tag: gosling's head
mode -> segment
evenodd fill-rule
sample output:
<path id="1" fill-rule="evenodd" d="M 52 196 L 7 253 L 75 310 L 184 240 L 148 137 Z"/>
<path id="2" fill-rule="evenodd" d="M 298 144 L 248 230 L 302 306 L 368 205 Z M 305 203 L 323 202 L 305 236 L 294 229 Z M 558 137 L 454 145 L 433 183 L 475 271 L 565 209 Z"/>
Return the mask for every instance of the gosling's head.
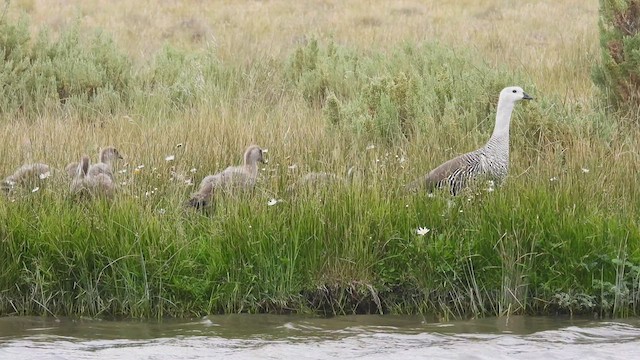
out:
<path id="1" fill-rule="evenodd" d="M 526 93 L 524 91 L 521 87 L 515 86 L 511 86 L 503 89 L 500 93 L 500 100 L 509 100 L 515 102 L 522 100 L 533 100 L 533 98 Z"/>
<path id="2" fill-rule="evenodd" d="M 259 146 L 255 145 L 251 145 L 246 150 L 244 155 L 244 159 L 245 165 L 251 165 L 255 164 L 258 162 L 266 163 L 265 162 L 263 155 L 263 151 Z"/>
<path id="3" fill-rule="evenodd" d="M 119 159 L 124 159 L 116 148 L 112 146 L 108 146 L 108 147 L 103 148 L 100 153 L 100 161 L 104 163 L 105 163 Z"/>

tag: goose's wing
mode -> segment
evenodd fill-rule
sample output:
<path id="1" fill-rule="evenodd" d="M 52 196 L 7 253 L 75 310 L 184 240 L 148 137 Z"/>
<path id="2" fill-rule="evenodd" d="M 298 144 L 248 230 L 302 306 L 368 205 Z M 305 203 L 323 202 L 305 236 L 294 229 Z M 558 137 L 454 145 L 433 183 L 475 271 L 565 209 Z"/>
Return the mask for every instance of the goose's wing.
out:
<path id="1" fill-rule="evenodd" d="M 426 176 L 411 183 L 408 187 L 411 191 L 424 187 L 430 192 L 437 188 L 449 185 L 451 194 L 455 195 L 466 186 L 468 180 L 476 175 L 481 169 L 481 165 L 475 152 L 470 153 L 462 154 L 443 163 L 429 172 Z"/>

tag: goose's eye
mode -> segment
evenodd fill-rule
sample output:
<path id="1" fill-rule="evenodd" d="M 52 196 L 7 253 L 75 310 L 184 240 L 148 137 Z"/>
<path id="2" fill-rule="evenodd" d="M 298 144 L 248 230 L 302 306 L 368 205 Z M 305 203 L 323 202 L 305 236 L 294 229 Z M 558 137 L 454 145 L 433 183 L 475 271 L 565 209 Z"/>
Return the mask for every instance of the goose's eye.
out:
<path id="1" fill-rule="evenodd" d="M 516 93 L 518 91 L 514 89 L 514 90 L 511 91 L 514 93 Z"/>

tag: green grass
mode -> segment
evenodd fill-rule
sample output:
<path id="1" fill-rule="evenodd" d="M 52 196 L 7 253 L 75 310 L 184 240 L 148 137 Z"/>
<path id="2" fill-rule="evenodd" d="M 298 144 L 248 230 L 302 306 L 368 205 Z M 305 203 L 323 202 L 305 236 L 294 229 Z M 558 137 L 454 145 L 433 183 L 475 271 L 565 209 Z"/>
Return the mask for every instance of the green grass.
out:
<path id="1" fill-rule="evenodd" d="M 58 62 L 66 77 L 50 77 L 51 92 L 38 93 L 36 85 L 18 81 L 19 70 L 39 78 L 33 67 L 5 67 L 8 77 L 1 123 L 0 167 L 8 174 L 22 162 L 42 159 L 58 169 L 85 153 L 94 154 L 98 146 L 117 145 L 129 163 L 117 165 L 119 190 L 113 201 L 78 202 L 69 197 L 68 181 L 61 172 L 53 175 L 36 193 L 24 188 L 0 200 L 0 313 L 143 317 L 196 316 L 212 313 L 251 312 L 343 314 L 356 313 L 426 313 L 445 319 L 491 315 L 570 312 L 620 316 L 636 315 L 640 296 L 640 235 L 638 225 L 638 130 L 589 102 L 569 101 L 543 92 L 524 74 L 505 67 L 494 69 L 472 50 L 431 43 L 400 46 L 390 51 L 358 51 L 326 41 L 310 41 L 283 59 L 266 57 L 223 63 L 214 54 L 166 48 L 140 67 L 115 50 L 106 52 L 90 44 L 112 44 L 104 38 L 81 38 L 67 47 L 71 55 L 79 52 L 80 72 L 74 74 L 73 57 L 49 51 L 65 47 L 27 42 L 25 55 L 45 46 L 50 60 L 34 55 L 29 60 L 55 69 Z M 449 157 L 481 146 L 491 133 L 498 90 L 516 83 L 537 98 L 534 103 L 517 105 L 512 123 L 512 168 L 506 186 L 487 193 L 481 187 L 453 199 L 442 193 L 435 197 L 404 192 L 404 185 Z M 239 162 L 243 149 L 252 142 L 270 149 L 255 191 L 218 198 L 215 206 L 200 214 L 182 206 L 194 188 L 170 179 L 172 171 L 198 182 L 205 175 Z M 314 190 L 288 190 L 306 171 L 330 171 L 343 175 L 353 165 L 353 175 L 344 185 Z M 64 102 L 57 90 L 62 83 L 77 92 Z M 95 77 L 89 69 L 122 69 Z M 432 230 L 423 237 L 416 234 L 418 226 Z M 127 79 L 120 88 L 113 85 L 120 75 Z M 270 198 L 283 199 L 273 207 L 266 204 Z M 27 31 L 4 28 L 9 35 Z M 175 154 L 173 163 L 163 160 Z"/>
<path id="2" fill-rule="evenodd" d="M 189 316 L 223 312 L 319 312 L 325 314 L 379 312 L 436 314 L 444 318 L 516 313 L 592 312 L 620 315 L 635 314 L 638 292 L 639 260 L 637 210 L 632 207 L 607 207 L 612 198 L 590 194 L 588 188 L 576 191 L 575 182 L 585 185 L 598 174 L 569 174 L 555 184 L 514 182 L 495 192 L 454 199 L 450 205 L 445 197 L 414 196 L 387 189 L 382 183 L 369 186 L 358 183 L 321 194 L 296 194 L 273 206 L 267 206 L 268 197 L 259 190 L 254 194 L 225 199 L 206 215 L 186 211 L 175 204 L 162 211 L 149 200 L 120 195 L 112 202 L 75 203 L 49 191 L 0 205 L 3 245 L 0 255 L 3 266 L 0 305 L 4 313 L 34 314 L 107 315 L 138 317 L 167 316 Z M 421 225 L 432 229 L 426 236 L 418 236 L 414 230 Z"/>

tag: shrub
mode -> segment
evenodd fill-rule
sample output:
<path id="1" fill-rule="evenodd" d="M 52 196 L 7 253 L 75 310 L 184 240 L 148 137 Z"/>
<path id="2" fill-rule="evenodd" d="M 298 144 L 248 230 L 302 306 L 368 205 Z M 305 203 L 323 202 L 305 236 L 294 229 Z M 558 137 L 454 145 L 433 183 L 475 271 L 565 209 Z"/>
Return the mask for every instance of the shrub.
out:
<path id="1" fill-rule="evenodd" d="M 83 38 L 77 25 L 70 28 L 62 34 L 58 40 L 52 41 L 46 32 L 41 32 L 35 40 L 31 39 L 27 22 L 23 21 L 17 24 L 1 23 L 0 28 L 0 55 L 3 59 L 4 66 L 0 69 L 0 75 L 3 85 L 0 95 L 0 111 L 10 114 L 19 112 L 28 116 L 41 112 L 62 109 L 70 110 L 75 109 L 82 113 L 93 112 L 110 112 L 122 102 L 126 102 L 128 98 L 132 79 L 130 61 L 120 53 L 110 38 L 98 32 L 90 39 Z"/>
<path id="2" fill-rule="evenodd" d="M 172 109 L 183 109 L 197 103 L 204 93 L 207 74 L 211 74 L 206 67 L 215 63 L 215 59 L 210 59 L 207 55 L 197 54 L 190 54 L 170 46 L 166 46 L 154 58 L 148 70 L 141 77 L 143 96 L 151 96 L 157 98 L 160 103 L 169 101 Z"/>
<path id="3" fill-rule="evenodd" d="M 392 143 L 412 136 L 416 130 L 430 131 L 436 125 L 469 131 L 483 125 L 489 132 L 493 126 L 493 115 L 499 91 L 505 86 L 519 84 L 529 89 L 526 83 L 514 82 L 514 76 L 502 69 L 496 69 L 475 59 L 470 52 L 455 50 L 436 44 L 427 44 L 416 47 L 407 45 L 388 54 L 359 54 L 331 43 L 324 47 L 313 40 L 295 51 L 289 61 L 288 77 L 310 106 L 322 106 L 328 122 L 335 125 L 339 119 L 340 124 L 359 134 Z"/>
<path id="4" fill-rule="evenodd" d="M 613 109 L 618 110 L 636 112 L 640 104 L 640 0 L 600 0 L 600 21 L 599 21 L 602 62 L 594 67 L 592 79 L 601 90 L 605 99 Z"/>

